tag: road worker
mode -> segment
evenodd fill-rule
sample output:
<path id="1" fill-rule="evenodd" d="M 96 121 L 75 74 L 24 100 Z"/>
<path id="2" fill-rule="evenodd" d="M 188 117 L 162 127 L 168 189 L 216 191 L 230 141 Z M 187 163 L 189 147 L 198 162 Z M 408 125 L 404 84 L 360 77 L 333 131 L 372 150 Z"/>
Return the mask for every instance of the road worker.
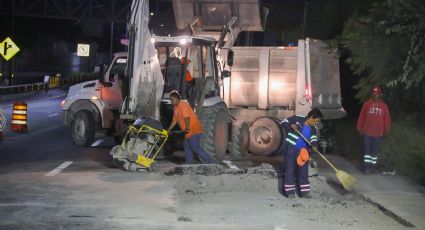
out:
<path id="1" fill-rule="evenodd" d="M 194 87 L 195 82 L 190 71 L 188 67 L 191 62 L 190 60 L 185 57 L 182 57 L 180 60 L 181 65 L 185 68 L 185 77 L 184 90 L 186 97 L 191 105 L 194 101 L 196 94 L 194 93 L 195 85 Z"/>
<path id="2" fill-rule="evenodd" d="M 168 131 L 172 130 L 176 124 L 179 124 L 180 129 L 184 131 L 185 133 L 184 149 L 185 155 L 185 164 L 194 164 L 194 158 L 193 153 L 195 152 L 203 163 L 214 163 L 214 162 L 206 151 L 199 145 L 203 135 L 203 131 L 202 126 L 199 120 L 194 112 L 188 102 L 181 99 L 181 95 L 176 90 L 172 90 L 169 95 L 171 103 L 173 107 L 173 118 L 171 123 L 168 129 Z"/>
<path id="3" fill-rule="evenodd" d="M 371 98 L 365 102 L 362 106 L 361 111 L 358 118 L 357 125 L 357 129 L 361 136 L 363 134 L 363 171 L 365 175 L 371 172 L 376 170 L 376 167 L 378 159 L 378 153 L 379 141 L 382 136 L 386 134 L 390 131 L 390 115 L 387 104 L 381 99 L 382 91 L 381 86 L 375 86 L 372 90 L 371 94 Z"/>
<path id="4" fill-rule="evenodd" d="M 318 141 L 317 132 L 315 125 L 318 124 L 323 116 L 320 110 L 316 109 L 312 109 L 308 114 L 307 117 L 296 115 L 283 120 L 281 124 L 288 134 L 285 141 L 286 146 L 284 154 L 284 183 L 283 193 L 289 198 L 295 198 L 295 194 L 298 192 L 299 197 L 309 199 L 311 198 L 310 191 L 310 184 L 308 178 L 308 165 L 311 151 L 317 151 L 317 145 Z M 311 144 L 313 147 L 311 148 L 306 141 L 295 132 L 295 130 L 299 131 Z"/>

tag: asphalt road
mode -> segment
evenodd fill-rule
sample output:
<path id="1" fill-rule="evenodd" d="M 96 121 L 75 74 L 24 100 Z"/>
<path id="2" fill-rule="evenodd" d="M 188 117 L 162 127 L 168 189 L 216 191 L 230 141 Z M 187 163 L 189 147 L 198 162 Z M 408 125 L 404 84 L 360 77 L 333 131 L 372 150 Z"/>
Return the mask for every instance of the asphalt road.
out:
<path id="1" fill-rule="evenodd" d="M 2 102 L 1 106 L 5 110 L 8 120 L 8 126 L 4 133 L 4 139 L 0 144 L 0 229 L 165 229 L 216 229 L 217 225 L 208 225 L 200 226 L 192 223 L 178 222 L 175 185 L 173 178 L 164 178 L 162 174 L 144 173 L 133 173 L 121 170 L 113 165 L 109 152 L 114 145 L 113 139 L 109 137 L 98 137 L 91 147 L 77 147 L 72 142 L 70 130 L 64 126 L 61 115 L 60 103 L 66 96 L 66 91 L 60 90 L 53 90 L 46 94 L 22 100 L 28 105 L 28 133 L 16 133 L 9 130 L 12 111 L 13 101 Z M 171 161 L 158 159 L 160 169 L 176 165 L 175 161 L 183 160 L 178 154 Z M 221 225 L 220 229 L 253 229 L 248 226 L 231 226 Z"/>
<path id="2" fill-rule="evenodd" d="M 70 130 L 64 126 L 60 113 L 60 103 L 65 97 L 66 92 L 61 90 L 52 90 L 48 95 L 44 94 L 24 100 L 28 105 L 28 133 L 16 133 L 6 129 L 4 135 L 4 139 L 0 144 L 0 229 L 171 229 L 305 229 L 300 227 L 306 219 L 314 221 L 306 225 L 318 229 L 381 229 L 382 225 L 394 229 L 404 229 L 413 224 L 419 230 L 424 226 L 421 212 L 425 204 L 422 190 L 405 182 L 403 177 L 385 177 L 381 175 L 364 176 L 348 162 L 336 156 L 330 156 L 332 161 L 360 179 L 355 195 L 343 194 L 339 203 L 323 201 L 323 196 L 316 191 L 316 199 L 306 203 L 306 207 L 311 206 L 313 210 L 307 208 L 301 213 L 296 212 L 301 207 L 298 200 L 290 201 L 279 194 L 276 179 L 272 179 L 271 196 L 261 187 L 264 179 L 252 183 L 258 183 L 259 190 L 242 197 L 245 187 L 240 187 L 242 192 L 229 193 L 227 186 L 233 186 L 244 180 L 234 177 L 219 176 L 205 179 L 214 180 L 212 192 L 203 191 L 193 199 L 192 194 L 199 194 L 184 186 L 192 183 L 201 189 L 207 184 L 197 177 L 181 178 L 152 173 L 133 173 L 121 170 L 113 165 L 109 152 L 114 145 L 112 138 L 99 137 L 91 147 L 77 147 L 72 142 Z M 312 219 L 306 211 L 313 211 L 318 207 L 328 207 L 332 204 L 343 210 L 338 216 L 345 215 L 346 221 L 337 220 L 333 222 L 320 215 L 321 209 L 317 209 L 317 218 Z M 158 161 L 160 170 L 175 165 L 182 159 L 177 156 L 171 160 L 163 159 Z M 322 163 L 319 167 L 322 178 L 333 178 L 334 171 Z M 275 225 L 286 218 L 271 218 L 270 213 L 299 217 L 283 225 Z M 249 161 L 236 162 L 242 167 L 256 164 L 267 159 L 248 158 Z M 10 123 L 13 102 L 8 101 L 0 104 L 6 112 Z M 367 203 L 360 199 L 353 203 L 356 209 L 347 209 L 344 205 L 358 195 L 363 196 Z M 281 165 L 281 158 L 267 158 L 268 164 Z M 224 219 L 228 218 L 243 220 L 247 217 L 251 222 L 238 221 L 238 225 Z M 264 205 L 267 207 L 260 214 L 255 211 Z M 329 185 L 321 184 L 324 188 L 335 193 Z M 221 211 L 212 212 L 209 207 L 216 207 Z M 362 213 L 367 220 L 358 220 Z M 190 221 L 190 218 L 197 218 L 203 221 Z M 232 208 L 238 211 L 226 214 Z M 224 202 L 223 206 L 217 206 L 219 201 Z M 214 192 L 222 187 L 224 192 Z M 257 188 L 254 184 L 246 188 Z M 273 200 L 278 203 L 267 204 Z M 187 180 L 183 186 L 182 180 Z M 375 219 L 379 225 L 374 224 Z M 245 206 L 245 211 L 240 211 Z"/>
<path id="3" fill-rule="evenodd" d="M 28 133 L 16 133 L 6 129 L 4 135 L 4 141 L 0 143 L 0 151 L 2 158 L 0 162 L 0 167 L 4 170 L 9 170 L 33 168 L 34 166 L 41 167 L 45 170 L 49 170 L 49 168 L 65 161 L 82 162 L 91 160 L 99 163 L 102 167 L 106 167 L 110 166 L 110 160 L 108 156 L 109 150 L 113 145 L 112 139 L 108 138 L 103 138 L 98 141 L 99 145 L 95 147 L 85 148 L 81 148 L 73 145 L 69 129 L 64 126 L 61 115 L 60 102 L 66 97 L 66 91 L 58 90 L 53 90 L 48 95 L 44 94 L 23 101 L 28 105 Z M 13 102 L 3 102 L 2 105 L 8 116 L 9 129 Z"/>

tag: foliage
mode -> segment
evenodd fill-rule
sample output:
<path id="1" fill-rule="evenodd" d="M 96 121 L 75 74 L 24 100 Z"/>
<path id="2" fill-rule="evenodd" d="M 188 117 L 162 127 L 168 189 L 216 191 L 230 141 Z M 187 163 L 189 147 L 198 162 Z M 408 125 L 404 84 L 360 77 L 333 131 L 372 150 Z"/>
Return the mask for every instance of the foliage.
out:
<path id="1" fill-rule="evenodd" d="M 399 172 L 419 182 L 424 185 L 425 183 L 425 135 L 418 130 L 416 126 L 407 122 L 398 122 L 393 124 L 392 131 L 382 140 L 379 159 L 380 163 L 386 168 L 390 170 L 394 169 Z"/>
<path id="2" fill-rule="evenodd" d="M 347 60 L 353 72 L 358 75 L 366 73 L 367 77 L 361 79 L 356 87 L 359 91 L 356 98 L 365 99 L 373 85 L 378 84 L 393 87 L 401 86 L 407 89 L 418 87 L 423 81 L 425 77 L 425 19 L 425 2 L 421 0 L 385 0 L 385 1 L 374 4 L 369 12 L 366 16 L 353 16 L 347 22 L 342 34 L 342 46 L 350 51 L 351 55 Z"/>
<path id="3" fill-rule="evenodd" d="M 390 133 L 381 139 L 379 151 L 378 167 L 383 171 L 390 171 L 395 170 L 400 174 L 404 175 L 425 185 L 425 136 L 411 120 L 414 115 L 407 116 L 402 120 L 397 120 L 392 123 L 392 127 Z M 362 168 L 363 157 L 362 152 L 363 141 L 356 129 L 356 120 L 348 118 L 333 121 L 335 127 L 335 131 L 331 137 L 335 139 L 335 145 L 331 153 L 342 156 L 354 164 L 358 169 Z"/>

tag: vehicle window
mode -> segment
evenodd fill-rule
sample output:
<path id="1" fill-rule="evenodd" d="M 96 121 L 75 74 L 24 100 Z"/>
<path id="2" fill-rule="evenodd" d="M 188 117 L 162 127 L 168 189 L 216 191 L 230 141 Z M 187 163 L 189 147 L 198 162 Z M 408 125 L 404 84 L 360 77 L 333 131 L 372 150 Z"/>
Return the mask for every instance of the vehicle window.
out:
<path id="1" fill-rule="evenodd" d="M 122 75 L 122 77 L 125 73 L 125 72 L 127 65 L 127 58 L 123 57 L 122 58 L 118 58 L 113 65 L 110 71 L 110 74 L 109 79 L 112 83 L 114 80 L 114 76 L 117 75 Z"/>

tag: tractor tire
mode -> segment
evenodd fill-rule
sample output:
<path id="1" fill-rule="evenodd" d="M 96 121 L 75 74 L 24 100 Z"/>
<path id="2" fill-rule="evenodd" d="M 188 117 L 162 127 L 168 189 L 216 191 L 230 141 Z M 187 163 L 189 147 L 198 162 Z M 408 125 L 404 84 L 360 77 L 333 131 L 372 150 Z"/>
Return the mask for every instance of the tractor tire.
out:
<path id="1" fill-rule="evenodd" d="M 231 143 L 229 143 L 229 149 L 230 153 L 234 159 L 244 159 L 247 154 L 248 154 L 249 142 L 250 135 L 249 134 L 249 127 L 247 123 L 243 121 L 235 121 L 233 124 L 232 130 Z"/>
<path id="2" fill-rule="evenodd" d="M 78 146 L 88 146 L 93 143 L 95 136 L 95 122 L 93 117 L 91 113 L 87 111 L 79 111 L 75 116 L 71 124 L 72 136 L 73 142 Z"/>
<path id="3" fill-rule="evenodd" d="M 275 118 L 269 117 L 260 117 L 255 120 L 251 125 L 249 129 L 250 136 L 249 149 L 250 152 L 255 155 L 259 155 L 264 156 L 271 155 L 277 152 L 281 148 L 283 138 L 285 134 L 282 128 L 279 123 Z"/>
<path id="4" fill-rule="evenodd" d="M 220 103 L 213 106 L 204 108 L 199 116 L 204 132 L 203 138 L 201 142 L 201 147 L 210 155 L 213 160 L 221 162 L 224 158 L 228 145 L 228 134 L 229 116 L 227 108 L 224 103 Z"/>

